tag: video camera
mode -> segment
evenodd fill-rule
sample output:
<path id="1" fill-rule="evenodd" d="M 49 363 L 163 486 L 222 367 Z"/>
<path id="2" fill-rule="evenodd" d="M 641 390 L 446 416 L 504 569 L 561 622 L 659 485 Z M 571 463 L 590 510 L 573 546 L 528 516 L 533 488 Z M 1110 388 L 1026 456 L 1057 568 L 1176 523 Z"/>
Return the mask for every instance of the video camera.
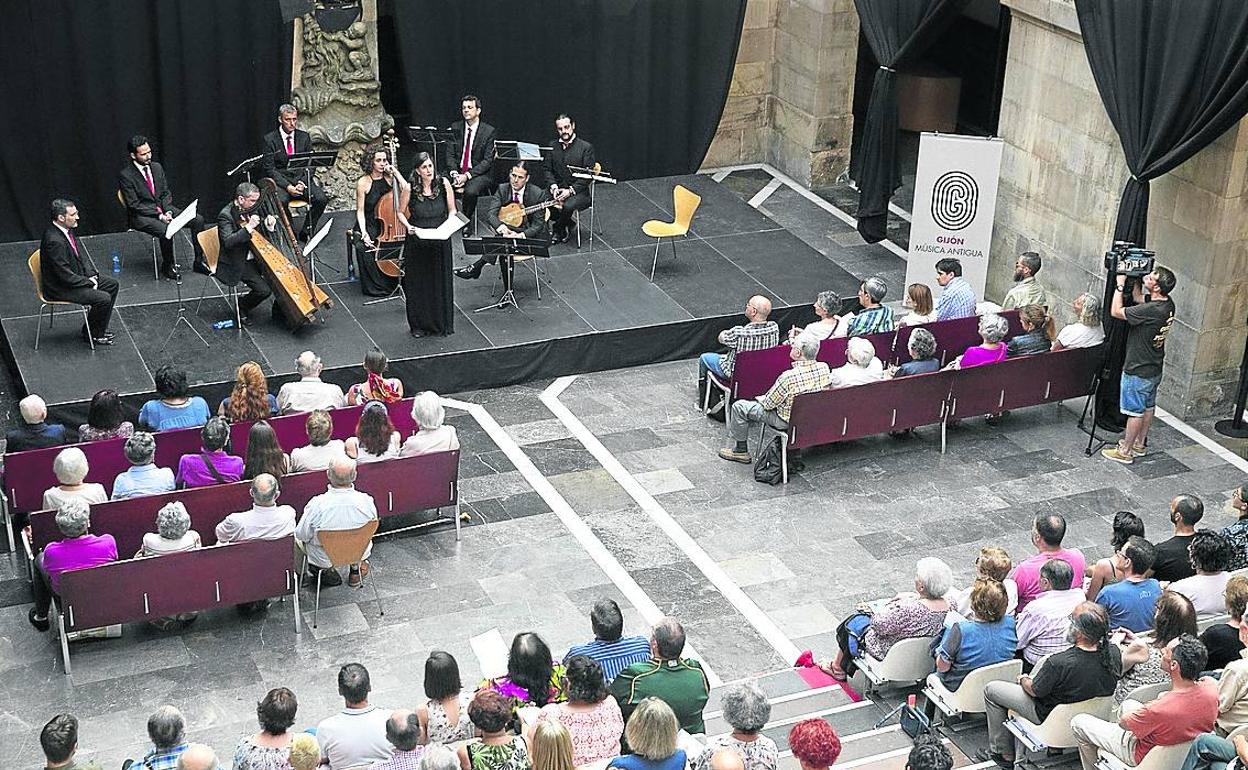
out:
<path id="1" fill-rule="evenodd" d="M 1140 278 L 1152 272 L 1155 264 L 1155 252 L 1138 247 L 1134 243 L 1125 241 L 1115 241 L 1110 251 L 1105 253 L 1105 268 L 1117 275 L 1121 275 L 1133 278 Z"/>

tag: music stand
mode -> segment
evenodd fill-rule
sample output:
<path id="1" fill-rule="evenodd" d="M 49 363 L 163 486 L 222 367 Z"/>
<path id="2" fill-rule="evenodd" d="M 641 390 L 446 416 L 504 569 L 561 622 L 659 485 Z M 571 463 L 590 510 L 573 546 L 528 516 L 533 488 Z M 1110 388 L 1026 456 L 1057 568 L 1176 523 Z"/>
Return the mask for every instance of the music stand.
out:
<path id="1" fill-rule="evenodd" d="M 496 258 L 503 278 L 504 292 L 497 302 L 477 309 L 474 312 L 511 306 L 520 309 L 513 290 L 514 274 L 514 257 L 522 256 L 549 258 L 549 242 L 543 239 L 492 237 L 463 240 L 466 254 Z"/>
<path id="2" fill-rule="evenodd" d="M 616 184 L 617 180 L 608 173 L 593 169 L 575 166 L 567 166 L 574 178 L 585 179 L 589 180 L 589 187 L 591 219 L 589 227 L 590 232 L 589 247 L 586 260 L 586 268 L 570 285 L 574 285 L 587 275 L 591 278 L 597 300 L 601 301 L 599 290 L 599 282 L 593 271 L 592 264 L 593 240 L 595 236 L 596 208 L 594 204 L 595 186 L 598 182 Z"/>
<path id="3" fill-rule="evenodd" d="M 379 299 L 363 302 L 364 307 L 386 302 L 401 297 L 406 303 L 406 296 L 402 286 L 402 282 L 404 274 L 404 253 L 406 240 L 392 242 L 380 242 L 376 244 L 376 248 L 367 253 L 374 255 L 375 262 L 385 260 L 394 262 L 398 265 L 400 274 L 394 290 L 387 296 Z"/>
<path id="4" fill-rule="evenodd" d="M 252 169 L 261 164 L 265 156 L 264 153 L 250 158 L 246 159 L 226 173 L 227 177 L 232 177 L 239 173 L 246 173 L 248 182 L 253 181 L 251 175 Z"/>
<path id="5" fill-rule="evenodd" d="M 541 146 L 530 143 L 506 140 L 496 140 L 492 171 L 494 179 L 506 179 L 513 164 L 519 161 L 523 161 L 530 164 L 543 162 L 552 149 L 550 146 Z M 534 158 L 524 151 L 536 149 L 538 157 Z M 530 182 L 534 181 L 534 175 L 530 171 Z"/>
<path id="6" fill-rule="evenodd" d="M 410 139 L 419 146 L 427 144 L 431 146 L 432 150 L 430 154 L 434 161 L 435 172 L 441 165 L 438 150 L 439 145 L 452 143 L 455 135 L 451 129 L 439 129 L 433 126 L 424 127 L 412 125 L 407 128 Z"/>
<path id="7" fill-rule="evenodd" d="M 186 310 L 182 293 L 182 276 L 179 271 L 176 281 L 176 288 L 178 304 L 177 316 L 169 334 L 161 348 L 162 352 L 169 343 L 174 335 L 178 330 L 179 324 L 183 324 L 193 332 L 206 347 L 210 347 L 205 338 L 194 327 L 186 317 Z M 166 236 L 170 241 L 180 232 L 184 230 L 196 213 L 198 198 L 184 210 L 183 214 L 171 221 L 166 229 Z M 176 229 L 172 229 L 174 225 L 178 225 Z M 182 220 L 180 225 L 178 220 Z"/>

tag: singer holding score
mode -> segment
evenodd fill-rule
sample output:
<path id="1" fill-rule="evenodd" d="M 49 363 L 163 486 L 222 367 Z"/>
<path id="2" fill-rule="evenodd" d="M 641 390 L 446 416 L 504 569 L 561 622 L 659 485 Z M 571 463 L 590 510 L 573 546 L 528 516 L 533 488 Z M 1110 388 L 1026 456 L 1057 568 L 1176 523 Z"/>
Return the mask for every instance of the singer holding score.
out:
<path id="1" fill-rule="evenodd" d="M 369 145 L 362 156 L 361 166 L 365 173 L 356 183 L 356 221 L 355 236 L 356 262 L 359 269 L 361 290 L 367 296 L 387 296 L 394 290 L 396 279 L 382 272 L 378 266 L 374 254 L 384 225 L 377 213 L 378 203 L 388 196 L 398 198 L 394 210 L 403 232 L 410 230 L 411 226 L 404 213 L 407 209 L 411 187 L 394 166 L 387 151 L 379 145 Z"/>
<path id="2" fill-rule="evenodd" d="M 454 327 L 452 264 L 453 260 L 451 240 L 427 240 L 413 237 L 408 240 L 403 281 L 410 334 L 415 338 L 431 334 L 443 336 L 453 333 Z M 452 185 L 445 177 L 436 175 L 434 160 L 427 152 L 417 154 L 411 201 L 411 222 L 416 227 L 434 229 L 443 224 L 456 209 Z"/>
<path id="3" fill-rule="evenodd" d="M 73 200 L 58 198 L 51 202 L 51 221 L 40 242 L 40 268 L 42 292 L 47 299 L 65 301 L 89 307 L 87 321 L 82 330 L 83 338 L 99 346 L 113 345 L 113 335 L 108 329 L 119 288 L 118 282 L 111 277 L 100 274 L 83 243 L 74 235 L 79 219 L 79 212 Z"/>

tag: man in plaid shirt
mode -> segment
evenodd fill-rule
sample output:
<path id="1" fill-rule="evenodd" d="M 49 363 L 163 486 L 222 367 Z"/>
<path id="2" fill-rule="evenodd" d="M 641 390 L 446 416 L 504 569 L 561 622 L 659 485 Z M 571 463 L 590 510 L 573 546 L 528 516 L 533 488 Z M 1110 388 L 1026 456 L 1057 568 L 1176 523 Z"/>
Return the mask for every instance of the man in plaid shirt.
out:
<path id="1" fill-rule="evenodd" d="M 974 290 L 966 280 L 962 278 L 962 267 L 959 260 L 952 258 L 945 258 L 938 261 L 935 266 L 937 283 L 944 288 L 936 306 L 937 321 L 941 321 L 976 316 L 976 298 Z"/>
<path id="2" fill-rule="evenodd" d="M 718 341 L 730 349 L 727 354 L 705 353 L 701 355 L 699 363 L 699 380 L 705 380 L 708 370 L 723 380 L 732 376 L 736 352 L 759 350 L 775 347 L 779 344 L 779 330 L 776 322 L 767 320 L 772 308 L 770 300 L 763 296 L 757 295 L 750 298 L 745 308 L 745 314 L 750 323 L 736 326 L 721 332 L 718 336 Z"/>
<path id="3" fill-rule="evenodd" d="M 861 284 L 858 298 L 863 307 L 854 317 L 847 330 L 847 336 L 855 336 L 891 332 L 897 328 L 893 310 L 881 303 L 887 292 L 887 283 L 879 277 L 872 277 Z"/>
<path id="4" fill-rule="evenodd" d="M 125 763 L 131 770 L 176 770 L 179 759 L 188 747 L 185 737 L 185 722 L 180 710 L 170 705 L 165 705 L 156 710 L 149 718 L 147 728 L 153 747 L 140 761 Z"/>
<path id="5" fill-rule="evenodd" d="M 761 422 L 780 431 L 787 430 L 794 398 L 800 394 L 827 389 L 831 382 L 831 374 L 827 364 L 816 360 L 821 342 L 808 334 L 800 334 L 792 345 L 790 354 L 793 361 L 791 368 L 783 373 L 766 393 L 755 400 L 739 400 L 733 403 L 727 421 L 730 437 L 735 442 L 733 447 L 719 450 L 719 456 L 726 460 L 745 463 L 753 462 L 748 450 L 747 439 L 751 424 Z"/>

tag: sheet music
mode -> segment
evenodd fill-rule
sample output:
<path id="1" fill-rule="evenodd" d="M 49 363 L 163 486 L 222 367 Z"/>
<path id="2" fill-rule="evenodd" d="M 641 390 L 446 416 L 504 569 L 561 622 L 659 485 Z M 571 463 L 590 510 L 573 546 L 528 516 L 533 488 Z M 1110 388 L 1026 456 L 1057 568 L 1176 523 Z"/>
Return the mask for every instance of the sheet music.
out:
<path id="1" fill-rule="evenodd" d="M 305 256 L 310 255 L 319 244 L 328 234 L 332 228 L 333 224 L 332 218 L 330 218 L 325 223 L 318 231 L 303 250 Z"/>
<path id="2" fill-rule="evenodd" d="M 436 228 L 415 228 L 415 236 L 422 240 L 436 240 L 445 241 L 465 226 L 470 221 L 461 213 L 457 211 L 450 214 L 446 220 Z"/>
<path id="3" fill-rule="evenodd" d="M 535 143 L 517 141 L 516 146 L 520 160 L 541 160 L 542 157 L 539 145 Z"/>
<path id="4" fill-rule="evenodd" d="M 265 155 L 262 154 L 246 159 L 239 164 L 227 173 L 227 176 L 232 176 L 236 174 L 245 167 L 262 159 Z"/>
<path id="5" fill-rule="evenodd" d="M 171 220 L 167 226 L 164 237 L 171 240 L 176 233 L 196 216 L 198 199 L 196 199 L 189 204 L 178 216 Z"/>
<path id="6" fill-rule="evenodd" d="M 497 678 L 507 674 L 507 666 L 508 648 L 497 628 L 493 628 L 482 634 L 470 638 L 470 645 L 478 660 L 480 673 L 486 678 Z"/>

